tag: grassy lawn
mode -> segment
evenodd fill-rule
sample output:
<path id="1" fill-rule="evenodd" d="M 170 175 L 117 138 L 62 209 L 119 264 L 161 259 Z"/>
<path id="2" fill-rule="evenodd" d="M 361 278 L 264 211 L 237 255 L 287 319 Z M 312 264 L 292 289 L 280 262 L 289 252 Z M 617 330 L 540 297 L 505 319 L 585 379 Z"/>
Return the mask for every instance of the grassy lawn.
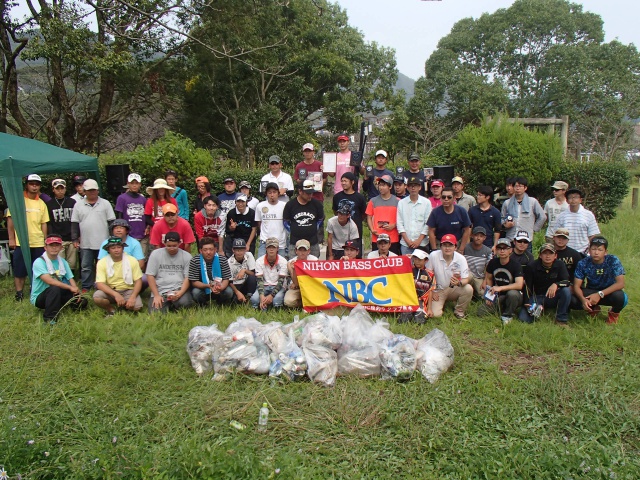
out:
<path id="1" fill-rule="evenodd" d="M 627 291 L 631 299 L 617 326 L 606 326 L 604 314 L 595 320 L 574 312 L 569 330 L 556 327 L 548 315 L 532 326 L 514 322 L 503 329 L 498 319 L 479 319 L 472 314 L 464 321 L 455 320 L 449 308 L 444 317 L 421 326 L 391 324 L 391 329 L 418 339 L 436 326 L 450 337 L 457 355 L 453 369 L 432 386 L 417 373 L 408 384 L 338 377 L 333 390 L 308 383 L 281 384 L 264 377 L 237 376 L 225 383 L 195 376 L 185 349 L 188 331 L 194 326 L 217 323 L 222 330 L 239 315 L 254 316 L 252 309 L 192 310 L 163 318 L 120 314 L 107 320 L 94 308 L 76 317 L 66 314 L 54 328 L 43 324 L 37 310 L 27 303 L 14 304 L 11 279 L 0 279 L 0 463 L 11 478 L 263 478 L 590 478 L 640 479 L 640 335 L 639 330 L 640 266 L 639 213 L 630 209 L 628 198 L 616 220 L 602 227 L 610 242 L 610 251 L 620 257 L 627 271 Z M 270 406 L 269 429 L 263 433 L 255 429 L 262 401 Z M 296 312 L 258 313 L 258 320 L 290 322 Z M 248 426 L 241 432 L 229 426 L 232 419 Z"/>

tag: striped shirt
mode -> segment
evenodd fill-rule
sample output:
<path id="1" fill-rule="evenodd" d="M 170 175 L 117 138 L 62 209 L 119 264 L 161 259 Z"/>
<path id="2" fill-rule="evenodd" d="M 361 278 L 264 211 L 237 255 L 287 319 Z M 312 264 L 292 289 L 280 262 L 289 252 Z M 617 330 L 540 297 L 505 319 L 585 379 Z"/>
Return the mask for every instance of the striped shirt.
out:
<path id="1" fill-rule="evenodd" d="M 579 252 L 585 253 L 589 247 L 589 237 L 600 234 L 601 233 L 596 220 L 594 214 L 580 205 L 578 212 L 575 213 L 569 210 L 563 212 L 558 216 L 556 224 L 556 229 L 560 228 L 564 228 L 568 229 L 570 234 L 568 244 L 569 247 L 573 248 Z"/>
<path id="2" fill-rule="evenodd" d="M 206 283 L 205 279 L 201 279 L 201 270 L 200 261 L 201 255 L 196 255 L 190 260 L 188 277 L 190 281 L 198 281 Z M 227 259 L 225 256 L 221 256 L 219 255 L 221 274 L 223 280 L 228 280 L 231 278 L 231 274 Z M 209 261 L 205 260 L 206 270 L 210 280 L 213 280 L 212 268 L 213 260 Z"/>

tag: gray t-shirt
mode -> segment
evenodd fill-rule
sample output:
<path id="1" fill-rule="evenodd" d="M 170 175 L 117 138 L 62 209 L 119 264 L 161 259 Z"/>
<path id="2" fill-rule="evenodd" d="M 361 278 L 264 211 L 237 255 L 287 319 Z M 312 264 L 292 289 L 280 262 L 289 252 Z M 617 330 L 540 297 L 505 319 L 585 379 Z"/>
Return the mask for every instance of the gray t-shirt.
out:
<path id="1" fill-rule="evenodd" d="M 326 232 L 332 234 L 332 248 L 335 250 L 343 250 L 345 242 L 349 240 L 355 240 L 359 238 L 359 235 L 357 227 L 354 221 L 349 218 L 348 223 L 343 226 L 339 224 L 338 217 L 334 216 L 328 220 Z"/>
<path id="2" fill-rule="evenodd" d="M 483 244 L 480 250 L 475 250 L 470 242 L 465 246 L 464 255 L 467 261 L 470 273 L 477 279 L 484 278 L 486 265 L 493 256 L 492 249 L 489 247 Z"/>
<path id="3" fill-rule="evenodd" d="M 84 199 L 75 203 L 70 221 L 79 223 L 80 235 L 80 249 L 86 249 L 99 250 L 103 241 L 109 237 L 108 222 L 115 220 L 115 213 L 110 203 L 106 200 L 99 197 L 95 204 L 91 205 Z"/>
<path id="4" fill-rule="evenodd" d="M 175 291 L 180 289 L 185 278 L 188 278 L 189 268 L 189 264 L 192 257 L 189 253 L 181 249 L 173 256 L 169 254 L 165 248 L 161 248 L 153 251 L 149 258 L 146 269 L 146 274 L 154 276 L 160 294 L 165 294 L 171 291 Z"/>

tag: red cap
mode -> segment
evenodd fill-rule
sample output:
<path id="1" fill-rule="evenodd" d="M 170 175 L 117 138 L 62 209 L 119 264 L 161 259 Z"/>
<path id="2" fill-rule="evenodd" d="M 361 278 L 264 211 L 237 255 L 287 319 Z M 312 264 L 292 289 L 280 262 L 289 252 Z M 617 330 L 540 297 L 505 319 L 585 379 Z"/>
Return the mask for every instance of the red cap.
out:
<path id="1" fill-rule="evenodd" d="M 337 137 L 337 141 L 346 140 L 346 141 L 350 141 L 350 140 L 349 136 L 345 135 L 346 134 L 342 134 Z"/>
<path id="2" fill-rule="evenodd" d="M 443 235 L 440 241 L 441 244 L 446 243 L 450 243 L 454 245 L 457 245 L 457 240 L 454 234 L 446 234 L 444 235 Z"/>
<path id="3" fill-rule="evenodd" d="M 62 244 L 63 242 L 61 237 L 57 236 L 48 236 L 45 240 L 45 244 L 48 245 L 55 243 Z"/>
<path id="4" fill-rule="evenodd" d="M 444 183 L 440 180 L 435 180 L 431 182 L 431 186 L 439 186 L 444 187 Z"/>

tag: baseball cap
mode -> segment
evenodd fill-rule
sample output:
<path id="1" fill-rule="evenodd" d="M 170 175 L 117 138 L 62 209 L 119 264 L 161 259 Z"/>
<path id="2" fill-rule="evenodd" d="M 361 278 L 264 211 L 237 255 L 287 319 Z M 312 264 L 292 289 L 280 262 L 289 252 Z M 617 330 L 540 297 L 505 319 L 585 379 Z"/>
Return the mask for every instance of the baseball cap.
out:
<path id="1" fill-rule="evenodd" d="M 268 237 L 265 243 L 265 247 L 275 246 L 275 247 L 279 248 L 279 242 L 278 238 L 272 237 Z"/>
<path id="2" fill-rule="evenodd" d="M 463 185 L 464 185 L 464 181 L 463 181 L 462 177 L 458 176 L 456 176 L 452 178 L 451 183 L 457 182 Z"/>
<path id="3" fill-rule="evenodd" d="M 83 184 L 86 179 L 87 178 L 81 175 L 77 175 L 73 177 L 73 186 Z"/>
<path id="4" fill-rule="evenodd" d="M 107 240 L 106 244 L 102 247 L 104 250 L 108 251 L 111 246 L 118 245 L 123 247 L 127 247 L 128 246 L 120 237 L 114 236 L 110 236 Z"/>
<path id="5" fill-rule="evenodd" d="M 413 161 L 420 160 L 420 156 L 414 153 L 410 155 L 409 154 L 408 161 Z"/>
<path id="6" fill-rule="evenodd" d="M 346 172 L 341 176 L 341 180 L 345 178 L 353 182 L 356 182 L 357 179 L 354 173 L 350 172 Z"/>
<path id="7" fill-rule="evenodd" d="M 384 182 L 391 186 L 392 186 L 394 182 L 391 176 L 387 174 L 380 176 L 379 178 L 378 176 L 375 180 L 376 183 Z"/>
<path id="8" fill-rule="evenodd" d="M 444 187 L 444 182 L 441 180 L 437 179 L 431 182 L 431 186 L 437 186 Z"/>
<path id="9" fill-rule="evenodd" d="M 268 162 L 269 164 L 276 163 L 281 163 L 281 161 L 280 157 L 276 155 L 272 155 L 271 157 L 270 155 Z"/>
<path id="10" fill-rule="evenodd" d="M 251 184 L 247 181 L 243 181 L 239 184 L 239 188 L 247 188 L 252 189 L 252 188 Z"/>
<path id="11" fill-rule="evenodd" d="M 553 253 L 555 253 L 556 252 L 555 247 L 553 244 L 549 243 L 545 243 L 539 248 L 539 252 L 540 254 L 544 252 L 545 251 L 550 251 Z"/>
<path id="12" fill-rule="evenodd" d="M 553 189 L 558 189 L 567 190 L 569 186 L 566 182 L 562 181 L 555 181 L 553 185 L 550 187 Z"/>
<path id="13" fill-rule="evenodd" d="M 53 243 L 61 244 L 63 243 L 62 239 L 59 235 L 53 234 L 51 234 L 46 237 L 45 242 L 46 245 L 55 244 Z"/>
<path id="14" fill-rule="evenodd" d="M 305 143 L 302 148 L 302 151 L 309 150 L 314 151 L 315 149 L 314 145 L 311 143 Z"/>
<path id="15" fill-rule="evenodd" d="M 231 177 L 228 177 L 224 179 L 223 183 L 228 183 L 232 182 L 235 183 L 235 179 Z"/>
<path id="16" fill-rule="evenodd" d="M 519 231 L 516 233 L 515 240 L 525 240 L 528 242 L 530 242 L 530 238 L 528 232 L 524 231 Z"/>
<path id="17" fill-rule="evenodd" d="M 501 246 L 505 246 L 509 248 L 512 248 L 512 245 L 509 239 L 505 238 L 500 238 L 496 243 L 496 248 L 498 248 Z"/>
<path id="18" fill-rule="evenodd" d="M 422 185 L 422 180 L 418 177 L 413 176 L 407 179 L 407 185 L 415 184 L 420 185 Z"/>
<path id="19" fill-rule="evenodd" d="M 350 137 L 346 134 L 341 134 L 337 137 L 337 141 L 346 140 L 346 141 L 350 141 Z"/>
<path id="20" fill-rule="evenodd" d="M 343 248 L 345 249 L 345 250 L 349 248 L 350 249 L 359 250 L 358 244 L 354 241 L 353 240 L 349 240 L 347 241 L 346 241 Z"/>
<path id="21" fill-rule="evenodd" d="M 457 245 L 457 238 L 452 234 L 446 234 L 444 235 L 443 235 L 440 241 L 441 244 L 448 243 L 455 245 Z"/>
<path id="22" fill-rule="evenodd" d="M 66 181 L 63 179 L 57 178 L 52 181 L 52 187 L 55 188 L 58 186 L 62 186 L 66 187 Z"/>
<path id="23" fill-rule="evenodd" d="M 235 200 L 236 202 L 241 201 L 247 202 L 247 196 L 243 194 L 241 194 L 237 196 Z"/>
<path id="24" fill-rule="evenodd" d="M 278 191 L 279 191 L 279 187 L 277 183 L 273 182 L 269 182 L 266 186 L 264 192 L 265 190 L 265 194 L 269 189 L 274 189 Z"/>
<path id="25" fill-rule="evenodd" d="M 390 236 L 387 234 L 382 233 L 377 236 L 377 243 L 384 242 L 389 242 L 390 244 Z"/>
<path id="26" fill-rule="evenodd" d="M 141 177 L 139 174 L 135 173 L 132 173 L 128 175 L 127 181 L 128 183 L 131 182 L 136 181 L 141 183 Z"/>
<path id="27" fill-rule="evenodd" d="M 342 214 L 349 215 L 351 214 L 351 207 L 346 202 L 339 206 L 339 207 L 337 211 L 338 214 Z"/>
<path id="28" fill-rule="evenodd" d="M 237 249 L 246 248 L 246 242 L 244 239 L 240 238 L 235 238 L 232 245 L 232 249 Z"/>
<path id="29" fill-rule="evenodd" d="M 164 238 L 164 242 L 165 244 L 170 241 L 173 242 L 181 242 L 180 234 L 177 232 L 167 232 Z"/>
<path id="30" fill-rule="evenodd" d="M 162 209 L 163 215 L 165 215 L 168 213 L 177 213 L 177 207 L 172 203 L 168 203 L 164 205 L 163 204 Z"/>
<path id="31" fill-rule="evenodd" d="M 568 189 L 565 193 L 565 197 L 566 195 L 567 197 L 572 194 L 579 194 L 580 198 L 584 198 L 583 192 L 580 190 L 576 188 L 570 188 L 572 189 Z"/>
<path id="32" fill-rule="evenodd" d="M 302 191 L 306 193 L 313 193 L 315 190 L 314 186 L 314 182 L 311 180 L 305 180 L 303 183 L 302 187 Z"/>
<path id="33" fill-rule="evenodd" d="M 562 236 L 568 238 L 566 239 L 570 238 L 570 233 L 568 229 L 564 228 L 560 228 L 556 229 L 553 235 L 554 237 L 557 236 Z"/>
<path id="34" fill-rule="evenodd" d="M 98 190 L 99 188 L 97 181 L 92 179 L 88 179 L 84 181 L 83 186 L 84 190 Z"/>
<path id="35" fill-rule="evenodd" d="M 42 181 L 40 176 L 36 174 L 29 174 L 26 179 L 27 182 L 33 181 L 31 182 L 39 182 L 41 183 Z"/>
<path id="36" fill-rule="evenodd" d="M 486 229 L 482 226 L 477 226 L 473 228 L 472 233 L 473 234 L 478 234 L 478 233 L 482 234 L 486 236 Z"/>
<path id="37" fill-rule="evenodd" d="M 205 176 L 200 176 L 195 179 L 195 183 L 210 183 L 208 178 Z"/>
<path id="38" fill-rule="evenodd" d="M 419 249 L 415 249 L 412 253 L 411 255 L 417 258 L 421 259 L 425 259 L 429 256 L 428 255 L 424 250 Z"/>
<path id="39" fill-rule="evenodd" d="M 381 155 L 386 158 L 388 157 L 388 155 L 386 151 L 381 149 L 381 150 L 376 151 L 375 156 Z"/>
<path id="40" fill-rule="evenodd" d="M 402 176 L 398 176 L 394 177 L 394 183 L 400 183 L 407 184 L 407 183 L 404 177 Z"/>
<path id="41" fill-rule="evenodd" d="M 300 239 L 302 240 L 298 240 L 295 245 L 295 248 L 298 249 L 302 248 L 306 250 L 310 250 L 310 243 L 309 241 L 305 239 Z"/>

